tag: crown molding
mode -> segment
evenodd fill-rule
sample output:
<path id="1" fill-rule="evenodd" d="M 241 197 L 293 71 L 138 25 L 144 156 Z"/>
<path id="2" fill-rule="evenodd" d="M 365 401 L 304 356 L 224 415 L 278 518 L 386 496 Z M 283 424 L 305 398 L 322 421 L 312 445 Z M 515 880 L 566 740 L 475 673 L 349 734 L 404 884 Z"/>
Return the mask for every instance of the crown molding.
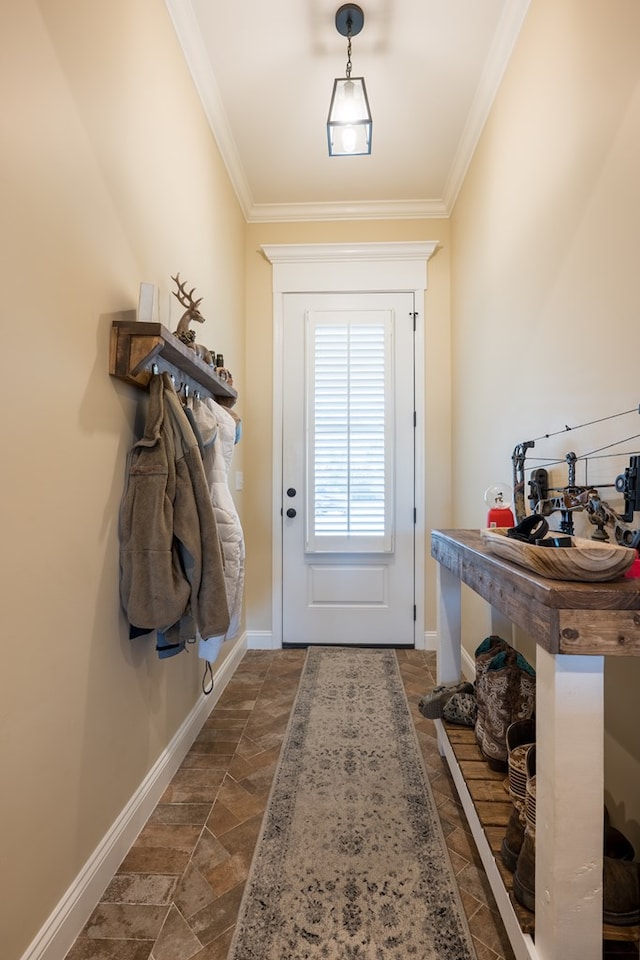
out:
<path id="1" fill-rule="evenodd" d="M 396 261 L 428 261 L 438 247 L 438 241 L 406 241 L 404 242 L 368 242 L 352 244 L 331 243 L 289 244 L 264 244 L 260 248 L 271 263 L 304 263 Z"/>
<path id="2" fill-rule="evenodd" d="M 449 216 L 453 209 L 504 75 L 515 44 L 530 5 L 530 0 L 512 0 L 506 5 L 468 116 L 443 193 L 443 204 Z"/>
<path id="3" fill-rule="evenodd" d="M 403 201 L 308 203 L 300 204 L 254 204 L 247 217 L 248 222 L 267 222 L 322 221 L 348 220 L 423 219 L 446 218 L 449 212 L 442 200 L 407 200 Z"/>
<path id="4" fill-rule="evenodd" d="M 216 79 L 203 43 L 191 0 L 165 0 L 166 5 L 191 75 L 241 208 L 246 220 L 253 205 L 253 199 L 225 109 Z"/>

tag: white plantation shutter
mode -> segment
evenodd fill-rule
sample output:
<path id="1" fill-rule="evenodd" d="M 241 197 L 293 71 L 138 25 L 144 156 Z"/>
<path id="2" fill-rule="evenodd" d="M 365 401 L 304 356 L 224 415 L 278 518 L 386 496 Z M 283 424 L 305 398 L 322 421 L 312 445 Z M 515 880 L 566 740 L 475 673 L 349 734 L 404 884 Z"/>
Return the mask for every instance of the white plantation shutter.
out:
<path id="1" fill-rule="evenodd" d="M 307 316 L 307 369 L 310 385 L 307 415 L 307 552 L 390 552 L 392 548 L 391 509 L 391 466 L 393 459 L 391 388 L 392 315 L 390 311 L 356 312 L 345 320 L 345 314 L 313 313 Z"/>

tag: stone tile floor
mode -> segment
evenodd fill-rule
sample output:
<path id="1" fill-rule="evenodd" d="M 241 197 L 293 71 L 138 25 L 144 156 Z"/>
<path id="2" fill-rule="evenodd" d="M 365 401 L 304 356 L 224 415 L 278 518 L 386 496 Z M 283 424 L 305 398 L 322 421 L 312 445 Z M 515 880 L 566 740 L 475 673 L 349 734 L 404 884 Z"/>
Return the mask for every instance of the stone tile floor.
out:
<path id="1" fill-rule="evenodd" d="M 305 650 L 248 651 L 172 781 L 68 954 L 65 960 L 225 960 L 279 754 L 304 661 Z M 435 684 L 435 653 L 410 650 L 397 650 L 398 661 L 479 960 L 513 960 L 513 955 L 464 815 L 444 761 L 438 753 L 433 722 L 422 717 L 417 708 L 418 698 Z"/>

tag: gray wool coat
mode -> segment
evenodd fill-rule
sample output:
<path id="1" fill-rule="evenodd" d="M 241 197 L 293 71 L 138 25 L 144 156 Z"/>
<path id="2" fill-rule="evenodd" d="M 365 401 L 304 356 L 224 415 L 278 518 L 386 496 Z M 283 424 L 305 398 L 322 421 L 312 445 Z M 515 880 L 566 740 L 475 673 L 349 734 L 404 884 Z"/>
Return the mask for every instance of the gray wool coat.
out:
<path id="1" fill-rule="evenodd" d="M 225 634 L 229 624 L 222 556 L 218 538 L 216 522 L 197 438 L 167 373 L 152 377 L 144 435 L 132 448 L 120 511 L 120 591 L 122 605 L 130 624 L 140 629 L 158 629 L 172 642 L 195 639 L 197 629 L 203 638 Z"/>

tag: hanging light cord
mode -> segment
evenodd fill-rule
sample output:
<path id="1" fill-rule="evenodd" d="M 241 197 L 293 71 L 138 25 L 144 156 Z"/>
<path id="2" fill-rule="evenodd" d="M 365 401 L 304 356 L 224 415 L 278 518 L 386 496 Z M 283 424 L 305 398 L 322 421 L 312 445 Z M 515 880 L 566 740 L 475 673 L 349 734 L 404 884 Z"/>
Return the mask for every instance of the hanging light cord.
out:
<path id="1" fill-rule="evenodd" d="M 348 81 L 350 78 L 352 68 L 351 55 L 351 36 L 352 22 L 350 18 L 347 21 L 347 35 L 348 39 L 347 54 L 346 77 Z"/>

